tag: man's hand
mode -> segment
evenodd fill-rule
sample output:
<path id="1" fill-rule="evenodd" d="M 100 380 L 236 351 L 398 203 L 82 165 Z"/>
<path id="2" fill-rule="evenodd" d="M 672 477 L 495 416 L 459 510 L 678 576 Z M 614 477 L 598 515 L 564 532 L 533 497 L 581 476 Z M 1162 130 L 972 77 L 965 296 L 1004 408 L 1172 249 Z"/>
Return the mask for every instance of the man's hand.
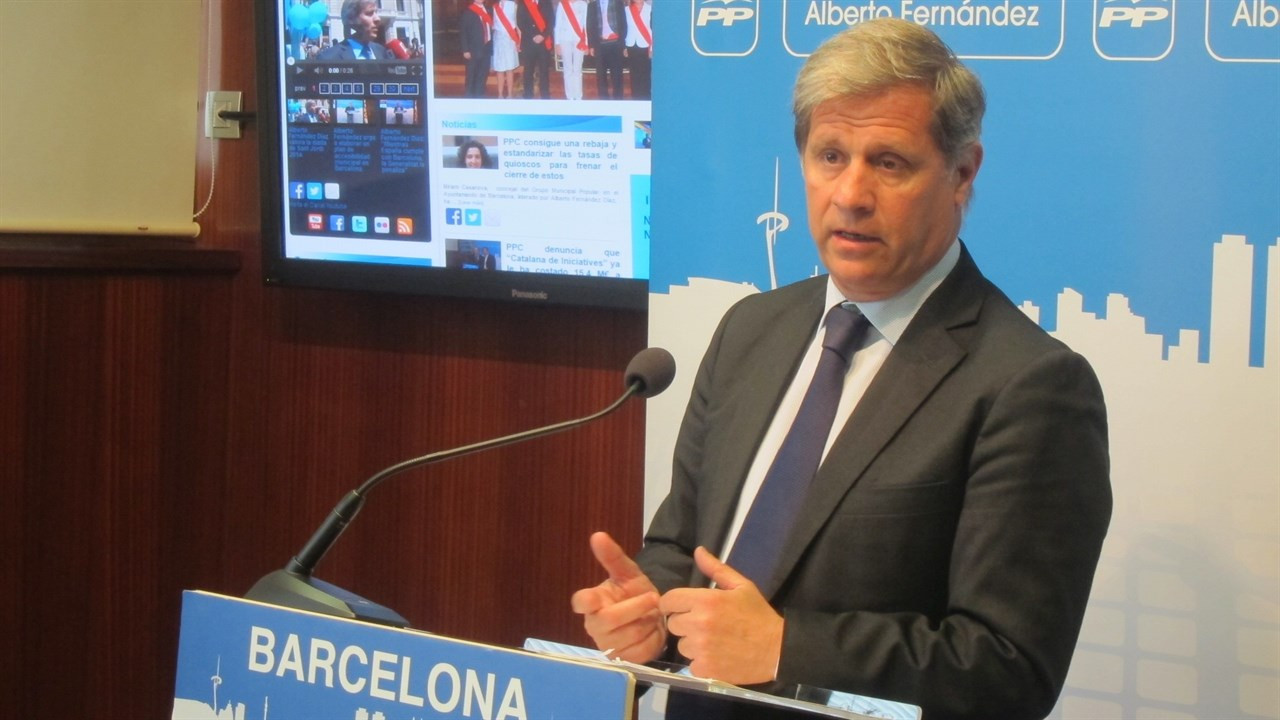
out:
<path id="1" fill-rule="evenodd" d="M 657 657 L 665 645 L 667 637 L 662 614 L 658 611 L 659 595 L 655 586 L 636 564 L 607 533 L 597 532 L 590 537 L 590 545 L 594 556 L 608 574 L 608 579 L 597 586 L 576 591 L 571 599 L 573 611 L 584 616 L 584 627 L 599 649 L 610 651 L 610 657 L 637 663 L 649 662 Z"/>
<path id="2" fill-rule="evenodd" d="M 713 678 L 738 685 L 750 685 L 774 680 L 780 657 L 784 620 L 769 604 L 752 582 L 700 546 L 693 554 L 698 568 L 716 584 L 714 589 L 685 588 L 673 590 L 662 596 L 659 607 L 666 617 L 669 632 L 680 637 L 678 650 L 692 662 L 690 668 L 694 675 Z"/>

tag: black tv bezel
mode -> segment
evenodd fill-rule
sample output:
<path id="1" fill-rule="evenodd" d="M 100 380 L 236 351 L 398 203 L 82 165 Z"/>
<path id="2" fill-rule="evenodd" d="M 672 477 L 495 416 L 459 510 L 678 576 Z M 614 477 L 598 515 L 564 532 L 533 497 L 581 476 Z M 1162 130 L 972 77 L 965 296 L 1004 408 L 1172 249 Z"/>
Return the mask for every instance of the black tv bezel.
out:
<path id="1" fill-rule="evenodd" d="M 577 276 L 499 270 L 482 272 L 470 269 L 308 259 L 287 256 L 285 249 L 284 216 L 287 211 L 287 197 L 282 191 L 284 174 L 281 152 L 280 54 L 277 0 L 255 3 L 258 63 L 257 74 L 258 110 L 255 121 L 259 139 L 261 236 L 263 277 L 266 285 L 482 299 L 531 304 L 648 310 L 648 279 Z M 424 11 L 429 11 L 429 0 L 424 1 Z"/>

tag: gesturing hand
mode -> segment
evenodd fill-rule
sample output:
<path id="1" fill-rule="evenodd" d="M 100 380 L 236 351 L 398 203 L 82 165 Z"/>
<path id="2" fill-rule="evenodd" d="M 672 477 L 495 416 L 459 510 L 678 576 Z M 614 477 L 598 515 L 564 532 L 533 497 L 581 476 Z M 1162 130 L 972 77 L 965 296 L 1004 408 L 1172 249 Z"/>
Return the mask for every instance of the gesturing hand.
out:
<path id="1" fill-rule="evenodd" d="M 748 685 L 775 680 L 781 649 L 784 620 L 769 604 L 752 582 L 700 546 L 693 554 L 699 570 L 713 581 L 717 587 L 713 589 L 682 588 L 670 591 L 662 596 L 658 609 L 667 617 L 667 630 L 680 638 L 678 645 L 679 652 L 691 661 L 690 668 L 694 675 L 713 678 L 738 685 Z"/>
<path id="2" fill-rule="evenodd" d="M 665 645 L 666 637 L 662 614 L 658 611 L 659 595 L 655 586 L 639 567 L 606 532 L 597 532 L 590 537 L 590 545 L 594 556 L 608 574 L 608 579 L 595 587 L 582 589 L 574 593 L 571 599 L 573 611 L 584 616 L 584 627 L 599 649 L 610 651 L 610 657 L 643 664 L 656 658 Z"/>

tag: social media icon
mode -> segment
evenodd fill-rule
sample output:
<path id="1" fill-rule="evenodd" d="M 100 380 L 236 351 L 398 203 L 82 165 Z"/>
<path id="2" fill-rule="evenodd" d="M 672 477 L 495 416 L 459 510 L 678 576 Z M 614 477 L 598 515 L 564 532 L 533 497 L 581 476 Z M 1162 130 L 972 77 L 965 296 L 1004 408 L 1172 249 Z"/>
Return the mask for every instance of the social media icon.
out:
<path id="1" fill-rule="evenodd" d="M 291 200 L 302 200 L 306 199 L 306 185 L 302 182 L 291 182 L 289 191 Z"/>
<path id="2" fill-rule="evenodd" d="M 307 217 L 307 225 L 309 230 L 322 230 L 324 226 L 324 218 L 323 214 L 317 213 L 309 213 Z"/>
<path id="3" fill-rule="evenodd" d="M 351 228 L 353 232 L 362 233 L 368 232 L 367 216 L 356 215 L 351 217 Z"/>
<path id="4" fill-rule="evenodd" d="M 329 230 L 335 232 L 345 232 L 346 227 L 345 216 L 341 215 L 331 215 L 329 218 Z"/>
<path id="5" fill-rule="evenodd" d="M 466 209 L 464 224 L 468 226 L 478 226 L 482 224 L 482 213 L 480 209 Z"/>
<path id="6" fill-rule="evenodd" d="M 463 225 L 463 212 L 461 208 L 453 208 L 446 208 L 445 214 L 446 225 Z"/>
<path id="7" fill-rule="evenodd" d="M 306 194 L 308 200 L 320 200 L 324 198 L 323 183 L 315 182 L 308 182 L 306 185 Z"/>
<path id="8" fill-rule="evenodd" d="M 412 235 L 413 233 L 413 219 L 409 217 L 398 217 L 396 220 L 396 233 L 403 236 Z"/>
<path id="9" fill-rule="evenodd" d="M 386 234 L 390 232 L 390 221 L 389 217 L 383 216 L 376 216 L 374 219 L 374 229 L 376 233 Z"/>
<path id="10" fill-rule="evenodd" d="M 340 189 L 338 183 L 324 183 L 324 195 L 325 199 L 340 199 Z"/>

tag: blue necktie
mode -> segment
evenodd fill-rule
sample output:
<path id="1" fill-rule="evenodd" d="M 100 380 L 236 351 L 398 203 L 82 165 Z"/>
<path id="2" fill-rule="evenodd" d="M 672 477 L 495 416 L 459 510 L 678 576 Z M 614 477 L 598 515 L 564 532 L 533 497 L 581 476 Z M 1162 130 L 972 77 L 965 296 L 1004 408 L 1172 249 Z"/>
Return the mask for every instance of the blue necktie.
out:
<path id="1" fill-rule="evenodd" d="M 727 562 L 758 585 L 770 580 L 782 548 L 819 466 L 840 399 L 844 378 L 851 359 L 862 343 L 869 324 L 865 317 L 849 302 L 834 307 L 828 312 L 822 350 L 817 369 L 803 399 L 798 413 L 761 485 L 733 546 Z"/>

